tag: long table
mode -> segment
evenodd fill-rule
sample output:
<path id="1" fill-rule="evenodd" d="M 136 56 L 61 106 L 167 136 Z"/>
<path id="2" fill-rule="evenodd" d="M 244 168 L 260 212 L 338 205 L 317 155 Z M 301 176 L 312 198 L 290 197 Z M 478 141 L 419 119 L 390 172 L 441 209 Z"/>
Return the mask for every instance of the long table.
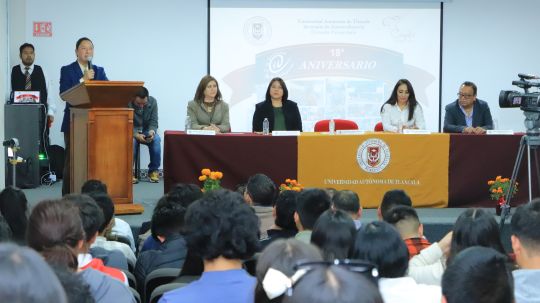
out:
<path id="1" fill-rule="evenodd" d="M 222 186 L 234 190 L 236 186 L 245 183 L 250 176 L 257 173 L 264 173 L 278 184 L 287 178 L 296 178 L 298 174 L 298 137 L 279 137 L 254 134 L 235 133 L 212 136 L 188 135 L 179 131 L 166 131 L 164 139 L 164 191 L 167 192 L 175 183 L 189 183 L 200 184 L 198 178 L 203 167 L 224 172 Z M 494 206 L 496 202 L 489 200 L 487 181 L 499 175 L 510 178 L 522 135 L 470 135 L 450 134 L 448 169 L 448 207 Z M 525 154 L 518 178 L 519 192 L 512 200 L 513 206 L 528 201 L 527 159 Z M 533 168 L 533 196 L 539 196 L 536 180 L 536 174 Z M 394 136 L 415 136 L 409 135 L 395 134 Z"/>

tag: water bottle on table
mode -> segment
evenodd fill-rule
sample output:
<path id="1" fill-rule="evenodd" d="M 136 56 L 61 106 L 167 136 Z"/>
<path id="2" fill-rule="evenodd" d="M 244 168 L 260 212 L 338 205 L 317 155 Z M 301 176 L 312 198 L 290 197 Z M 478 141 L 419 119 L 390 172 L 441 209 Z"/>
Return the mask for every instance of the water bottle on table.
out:
<path id="1" fill-rule="evenodd" d="M 263 123 L 263 135 L 269 135 L 270 133 L 269 121 L 268 118 L 264 118 Z"/>

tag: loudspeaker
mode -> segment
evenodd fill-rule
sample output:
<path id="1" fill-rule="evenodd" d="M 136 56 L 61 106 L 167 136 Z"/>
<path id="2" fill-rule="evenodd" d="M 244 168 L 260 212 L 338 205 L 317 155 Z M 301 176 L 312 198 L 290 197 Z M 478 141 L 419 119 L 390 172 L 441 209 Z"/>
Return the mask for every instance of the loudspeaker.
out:
<path id="1" fill-rule="evenodd" d="M 4 110 L 5 116 L 4 123 L 5 139 L 17 138 L 21 147 L 17 152 L 17 156 L 22 158 L 23 162 L 17 164 L 16 173 L 16 186 L 20 188 L 34 188 L 40 185 L 40 176 L 39 151 L 42 134 L 41 133 L 45 120 L 46 115 L 44 106 L 40 104 L 6 104 Z M 6 148 L 4 148 L 6 163 L 6 186 L 12 185 L 12 165 L 7 161 L 8 157 Z"/>

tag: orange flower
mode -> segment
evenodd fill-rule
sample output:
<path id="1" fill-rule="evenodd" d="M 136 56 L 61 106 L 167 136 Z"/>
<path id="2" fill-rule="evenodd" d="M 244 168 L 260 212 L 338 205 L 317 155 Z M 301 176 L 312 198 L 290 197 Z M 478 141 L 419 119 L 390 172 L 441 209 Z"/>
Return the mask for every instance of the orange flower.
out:
<path id="1" fill-rule="evenodd" d="M 217 180 L 217 176 L 216 172 L 211 172 L 210 175 L 210 179 L 215 180 Z"/>
<path id="2" fill-rule="evenodd" d="M 294 186 L 296 186 L 298 184 L 296 180 L 294 179 L 290 181 L 290 184 Z"/>
<path id="3" fill-rule="evenodd" d="M 497 193 L 497 189 L 492 189 L 491 192 L 493 193 Z"/>
<path id="4" fill-rule="evenodd" d="M 301 190 L 301 188 L 296 186 L 292 187 L 292 190 L 298 192 L 302 191 Z"/>
<path id="5" fill-rule="evenodd" d="M 500 175 L 496 177 L 496 181 L 500 181 L 502 177 Z"/>
<path id="6" fill-rule="evenodd" d="M 201 173 L 202 175 L 209 176 L 211 172 L 211 170 L 207 168 L 203 169 L 202 168 Z"/>
<path id="7" fill-rule="evenodd" d="M 291 181 L 292 180 L 287 178 L 285 181 L 285 183 L 290 183 Z"/>
<path id="8" fill-rule="evenodd" d="M 200 176 L 199 176 L 198 180 L 201 181 L 201 182 L 206 180 L 207 178 L 207 176 L 206 175 L 202 175 Z"/>
<path id="9" fill-rule="evenodd" d="M 500 188 L 496 191 L 499 193 L 503 193 L 503 192 L 502 188 Z"/>
<path id="10" fill-rule="evenodd" d="M 491 180 L 489 182 L 488 180 L 488 185 L 492 185 L 496 182 L 492 180 Z"/>
<path id="11" fill-rule="evenodd" d="M 215 172 L 217 179 L 222 179 L 223 175 L 223 173 L 218 171 L 216 172 Z"/>
<path id="12" fill-rule="evenodd" d="M 280 187 L 281 188 L 287 187 L 287 185 L 285 184 L 281 184 Z"/>

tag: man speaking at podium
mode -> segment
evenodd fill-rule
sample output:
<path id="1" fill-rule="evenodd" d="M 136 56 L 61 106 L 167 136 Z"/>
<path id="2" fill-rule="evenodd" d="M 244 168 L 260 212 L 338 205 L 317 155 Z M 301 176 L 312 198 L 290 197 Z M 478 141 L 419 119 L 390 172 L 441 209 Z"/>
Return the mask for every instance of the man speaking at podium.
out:
<path id="1" fill-rule="evenodd" d="M 94 53 L 94 47 L 92 42 L 89 38 L 83 37 L 76 42 L 76 47 L 75 51 L 77 60 L 74 62 L 61 68 L 60 83 L 60 94 L 81 83 L 86 81 L 97 80 L 108 80 L 104 68 L 92 64 L 92 60 Z M 70 108 L 70 104 L 66 102 L 66 106 L 64 111 L 64 115 L 60 131 L 64 133 L 65 149 L 65 160 L 63 174 L 63 181 L 62 194 L 64 195 L 70 192 Z"/>

